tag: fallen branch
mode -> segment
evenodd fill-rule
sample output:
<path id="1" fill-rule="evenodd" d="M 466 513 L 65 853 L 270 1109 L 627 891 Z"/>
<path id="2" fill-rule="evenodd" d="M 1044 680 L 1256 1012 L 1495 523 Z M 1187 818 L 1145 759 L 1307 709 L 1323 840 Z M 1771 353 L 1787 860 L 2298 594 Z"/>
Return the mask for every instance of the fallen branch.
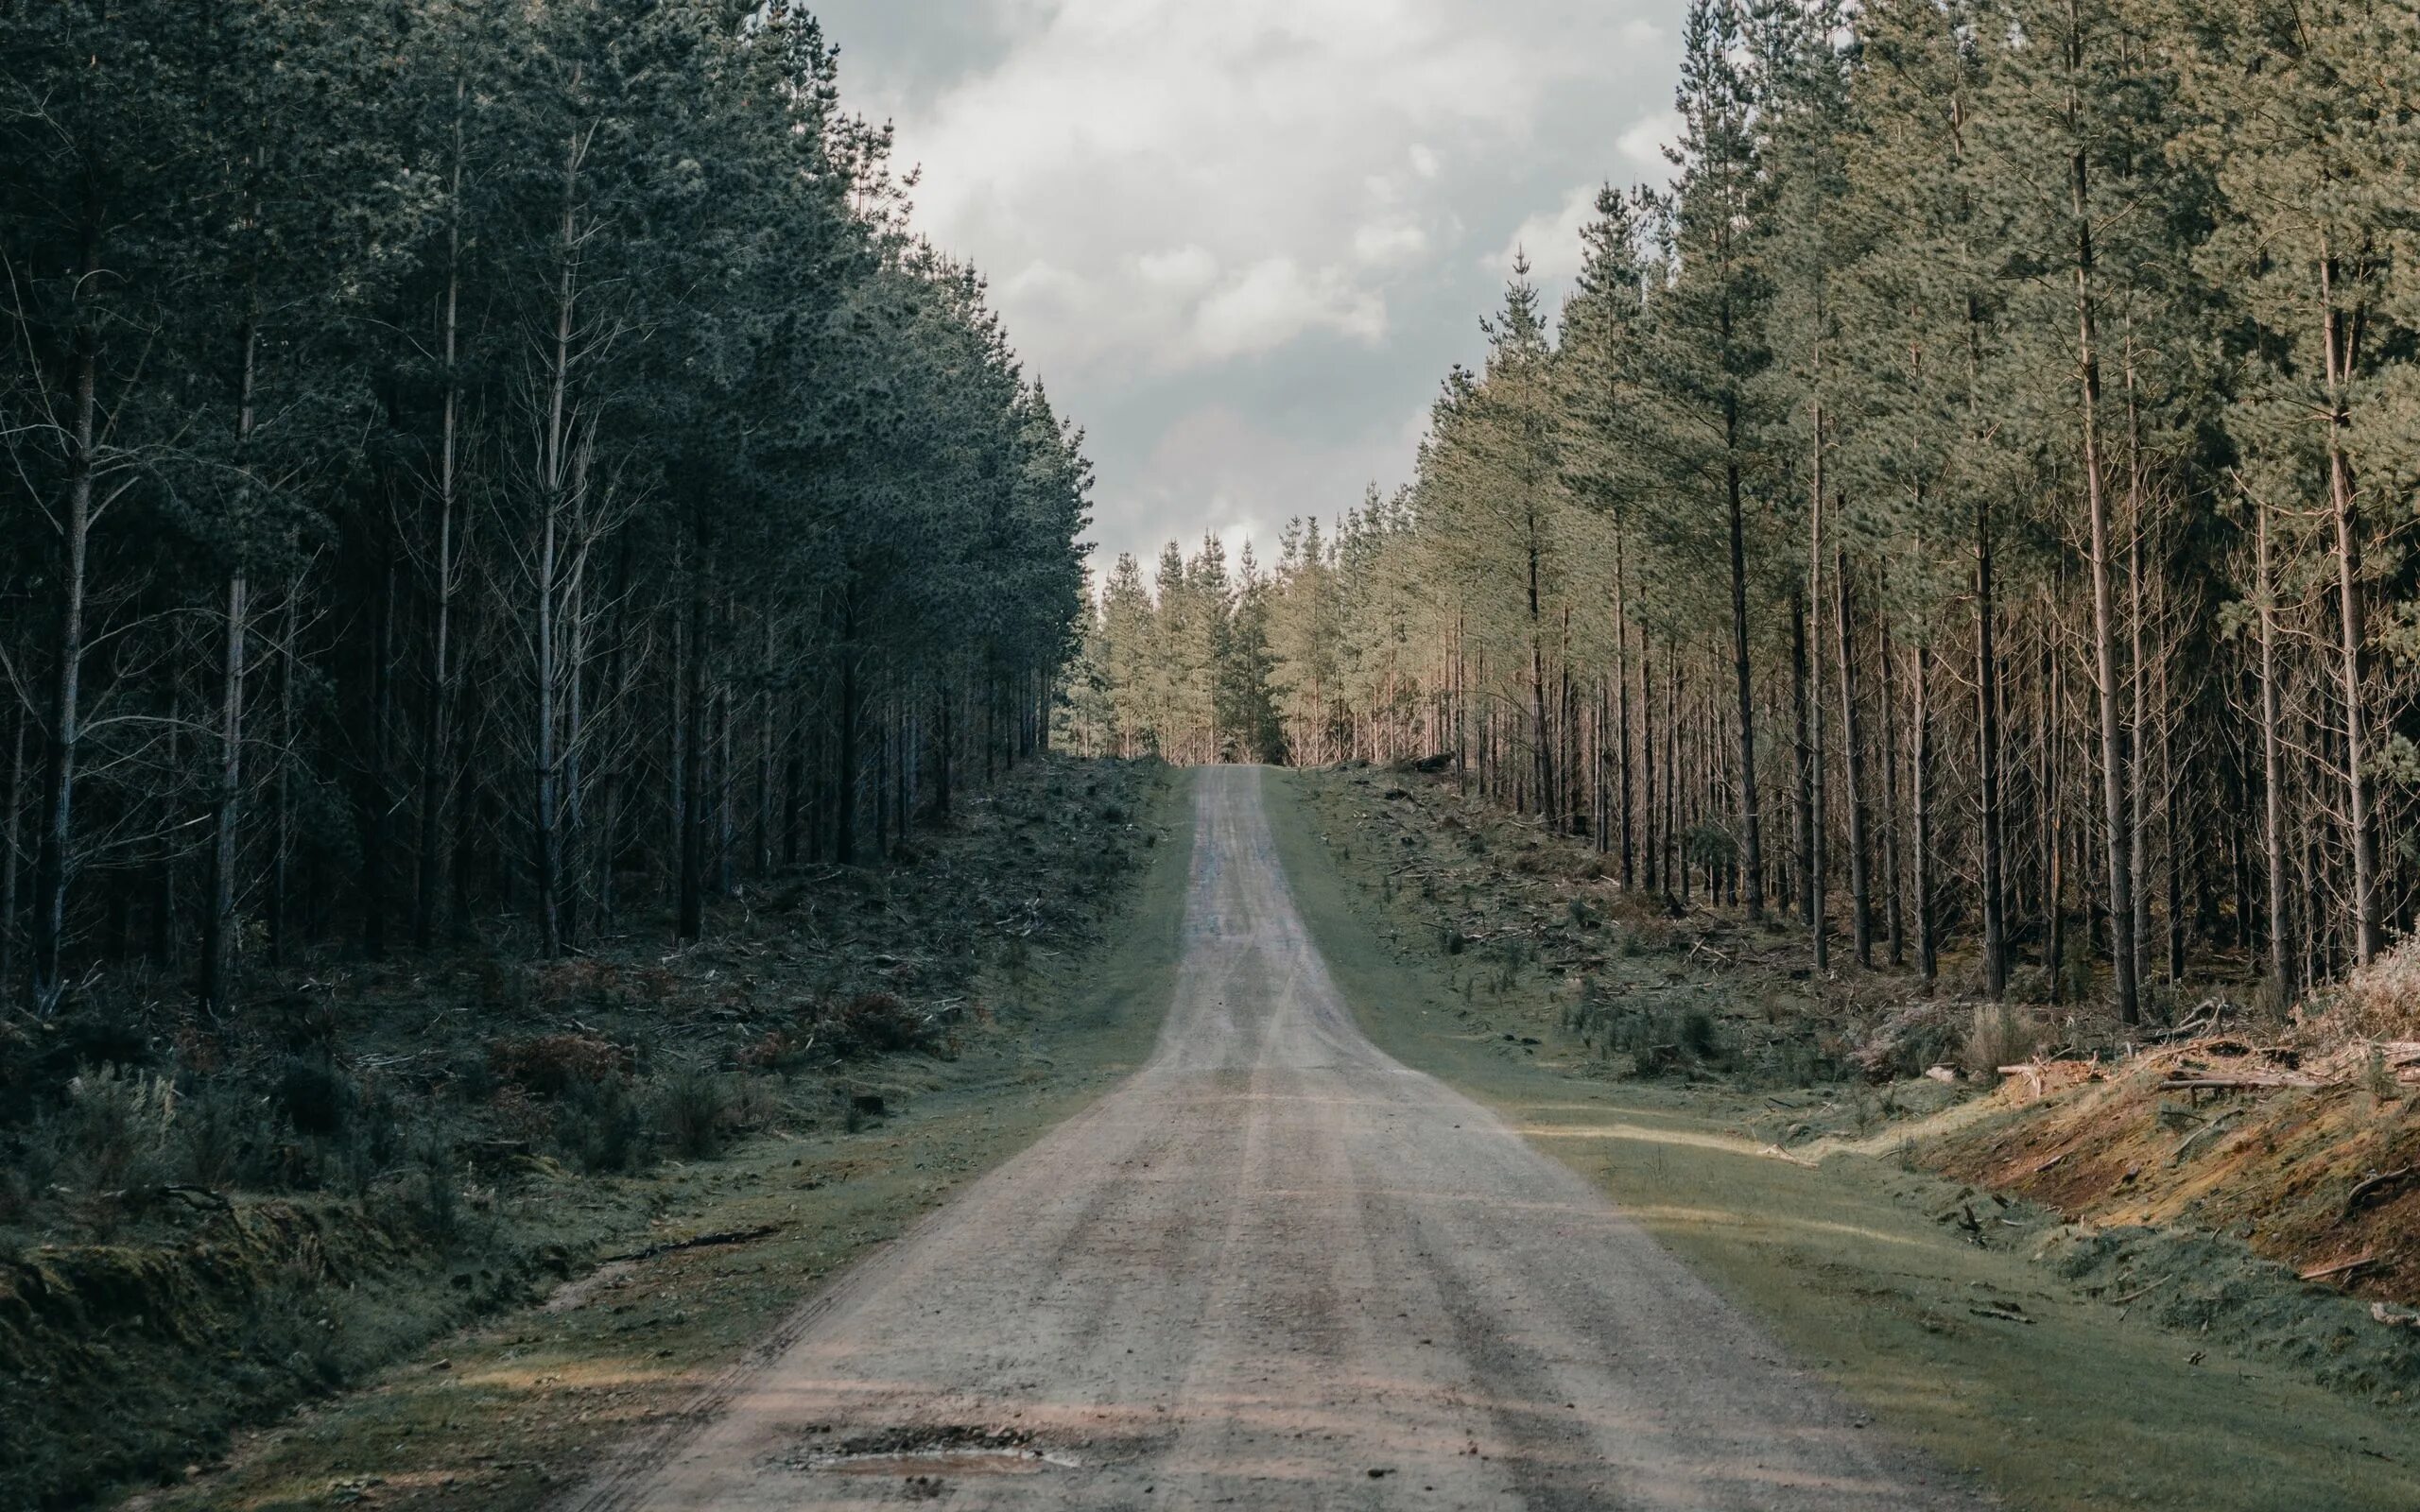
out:
<path id="1" fill-rule="evenodd" d="M 2304 1269 L 2298 1272 L 2298 1279 L 2307 1282 L 2317 1281 L 2345 1275 L 2375 1263 L 2376 1258 L 2375 1252 L 2366 1252 L 2357 1257 Z"/>
<path id="2" fill-rule="evenodd" d="M 2316 1077 L 2284 1073 L 2245 1073 L 2229 1074 L 2211 1074 L 2173 1077 L 2162 1082 L 2158 1090 L 2163 1091 L 2237 1090 L 2312 1089 L 2325 1085 Z"/>
<path id="3" fill-rule="evenodd" d="M 2171 1165 L 2181 1165 L 2187 1154 L 2195 1144 L 2227 1128 L 2234 1120 L 2240 1116 L 2240 1108 L 2216 1117 L 2182 1141 L 2171 1157 Z"/>
<path id="4" fill-rule="evenodd" d="M 721 1231 L 648 1246 L 640 1250 L 607 1258 L 602 1263 L 609 1263 L 642 1261 L 679 1251 L 733 1246 L 768 1237 L 787 1226 L 777 1222 L 748 1229 Z"/>
<path id="5" fill-rule="evenodd" d="M 2380 1194 L 2420 1173 L 2420 1167 L 2407 1166 L 2395 1170 L 2375 1175 L 2356 1184 L 2347 1195 L 2345 1209 L 2348 1215 L 2379 1199 Z"/>

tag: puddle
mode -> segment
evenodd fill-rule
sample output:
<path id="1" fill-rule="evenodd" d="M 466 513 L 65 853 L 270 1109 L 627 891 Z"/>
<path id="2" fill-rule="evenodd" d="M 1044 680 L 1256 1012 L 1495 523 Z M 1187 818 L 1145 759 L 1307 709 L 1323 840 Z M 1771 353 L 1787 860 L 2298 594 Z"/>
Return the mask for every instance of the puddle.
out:
<path id="1" fill-rule="evenodd" d="M 894 1430 L 849 1437 L 824 1451 L 810 1452 L 792 1462 L 799 1468 L 830 1473 L 907 1478 L 1037 1473 L 1054 1468 L 1077 1468 L 1082 1463 L 1076 1456 L 1034 1444 L 1031 1435 L 1022 1430 L 951 1426 Z"/>

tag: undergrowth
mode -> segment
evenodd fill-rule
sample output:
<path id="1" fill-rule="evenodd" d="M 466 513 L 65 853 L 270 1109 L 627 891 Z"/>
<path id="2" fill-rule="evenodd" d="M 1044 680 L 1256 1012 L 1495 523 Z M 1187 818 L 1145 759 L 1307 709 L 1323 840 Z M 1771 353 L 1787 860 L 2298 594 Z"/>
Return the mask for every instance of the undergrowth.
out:
<path id="1" fill-rule="evenodd" d="M 861 1089 L 896 1057 L 947 1058 L 996 1014 L 1018 1013 L 1028 953 L 1090 938 L 1155 837 L 1132 821 L 1163 777 L 1154 764 L 1082 764 L 1046 758 L 964 805 L 954 823 L 876 868 L 794 867 L 725 901 L 703 945 L 666 954 L 651 918 L 552 965 L 523 960 L 510 936 L 398 963 L 367 963 L 331 947 L 252 987 L 242 1007 L 217 1021 L 196 1016 L 175 983 L 126 980 L 92 988 L 50 1023 L 0 1015 L 0 1507 L 78 1505 L 108 1486 L 211 1459 L 233 1424 L 358 1380 L 395 1354 L 486 1311 L 527 1300 L 583 1266 L 618 1229 L 644 1219 L 617 1184 L 665 1160 L 710 1160 L 758 1129 L 859 1124 L 883 1103 Z"/>

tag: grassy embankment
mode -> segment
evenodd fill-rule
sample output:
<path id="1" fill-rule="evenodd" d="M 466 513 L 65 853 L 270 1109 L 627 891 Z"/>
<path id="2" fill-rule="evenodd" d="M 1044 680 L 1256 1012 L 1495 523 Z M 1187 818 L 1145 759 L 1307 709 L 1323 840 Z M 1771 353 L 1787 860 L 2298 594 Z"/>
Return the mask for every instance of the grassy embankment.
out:
<path id="1" fill-rule="evenodd" d="M 699 1053 L 684 1070 L 624 1074 L 641 1097 L 675 1100 L 687 1081 L 707 1077 L 730 1106 L 713 1148 L 685 1156 L 668 1135 L 642 1129 L 653 1153 L 614 1175 L 583 1171 L 553 1153 L 515 1156 L 505 1172 L 464 1172 L 465 1234 L 452 1246 L 406 1243 L 358 1199 L 233 1197 L 233 1209 L 199 1215 L 199 1236 L 125 1235 L 149 1246 L 116 1259 L 165 1274 L 194 1307 L 189 1320 L 111 1315 L 111 1297 L 79 1299 L 98 1336 L 72 1334 L 56 1310 L 13 1343 L 44 1350 L 53 1378 L 11 1381 L 41 1416 L 10 1414 L 8 1505 L 75 1504 L 149 1463 L 171 1484 L 137 1499 L 160 1508 L 281 1508 L 344 1504 L 522 1509 L 581 1473 L 610 1446 L 669 1416 L 807 1295 L 1097 1095 L 1149 1054 L 1176 965 L 1190 839 L 1189 782 L 1164 767 L 1095 770 L 1050 763 L 906 863 L 963 891 L 975 866 L 1013 924 L 960 984 L 946 1041 L 832 1060 L 805 1043 L 833 1009 L 772 1032 L 716 994 L 664 1016 Z M 902 980 L 933 950 L 924 908 L 954 887 L 826 877 L 790 900 L 791 924 L 847 955 L 866 956 L 867 928 L 892 939 L 877 969 Z M 234 1235 L 276 1222 L 310 1224 L 303 1245 L 320 1263 L 215 1296 L 190 1280 L 195 1253 L 214 1248 L 238 1263 Z M 726 949 L 750 958 L 752 997 L 808 996 L 824 951 L 768 951 L 725 921 Z M 247 1343 L 265 1305 L 328 1358 L 283 1368 Z M 352 1381 L 364 1385 L 227 1445 L 232 1423 Z M 798 1041 L 796 1062 L 776 1068 L 753 1053 L 771 1034 Z M 1112 867 L 1106 821 L 1139 858 Z M 920 979 L 941 993 L 942 973 L 925 958 Z M 849 1110 L 862 1097 L 881 1097 L 882 1114 Z M 873 898 L 836 901 L 824 883 Z M 48 1251 L 88 1260 L 89 1244 Z M 519 1101 L 509 1081 L 487 1096 Z"/>
<path id="2" fill-rule="evenodd" d="M 2366 1400 L 2313 1383 L 2309 1360 L 2245 1354 L 2144 1316 L 2161 1275 L 2121 1287 L 2098 1275 L 2080 1284 L 2031 1257 L 2060 1228 L 2055 1215 L 1927 1175 L 1899 1146 L 1920 1125 L 1786 1153 L 1773 1141 L 1816 1124 L 1887 1120 L 1891 1099 L 1932 1108 L 1951 1095 L 1931 1083 L 1893 1091 L 1825 1078 L 1840 1068 L 1794 1052 L 1730 1058 L 1734 1074 L 1634 1076 L 1629 1069 L 1663 1044 L 1605 1056 L 1609 1019 L 1579 1014 L 1580 988 L 1532 936 L 1508 929 L 1495 953 L 1470 925 L 1485 896 L 1416 858 L 1474 850 L 1466 833 L 1439 833 L 1441 813 L 1418 816 L 1353 773 L 1270 774 L 1272 823 L 1299 906 L 1370 1035 L 1392 1055 L 1487 1103 L 1546 1152 L 1578 1171 L 1898 1435 L 2022 1508 L 2377 1509 L 2420 1506 L 2420 1432 L 2410 1406 Z M 1721 1001 L 1725 978 L 1676 954 L 1623 947 L 1621 925 L 1572 910 L 1566 958 L 1580 961 L 1590 1002 Z M 1723 1041 L 1787 1010 L 1785 1004 L 1734 1004 L 1701 1029 L 1676 1012 L 1675 1040 L 1701 1040 L 1714 1063 Z M 2354 1303 L 2308 1291 L 2317 1331 L 2370 1325 Z M 1378 774 L 1382 786 L 1419 780 Z"/>

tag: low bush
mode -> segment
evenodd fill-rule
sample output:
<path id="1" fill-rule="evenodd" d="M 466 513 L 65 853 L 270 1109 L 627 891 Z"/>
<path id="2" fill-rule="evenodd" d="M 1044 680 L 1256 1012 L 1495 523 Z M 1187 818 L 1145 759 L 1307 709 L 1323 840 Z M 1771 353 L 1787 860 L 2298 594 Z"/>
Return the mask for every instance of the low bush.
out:
<path id="1" fill-rule="evenodd" d="M 627 1077 L 634 1067 L 632 1051 L 592 1035 L 560 1034 L 524 1039 L 500 1039 L 490 1043 L 488 1064 L 495 1078 L 542 1096 L 562 1097 L 576 1090 Z"/>
<path id="2" fill-rule="evenodd" d="M 717 1154 L 731 1129 L 734 1099 L 726 1078 L 696 1067 L 683 1068 L 666 1078 L 656 1099 L 656 1124 L 673 1152 L 685 1159 L 702 1159 Z"/>
<path id="3" fill-rule="evenodd" d="M 2027 1060 L 2040 1050 L 2044 1035 L 2029 1012 L 2014 1005 L 2004 1003 L 1975 1005 L 1960 1047 L 1960 1059 L 1966 1072 L 1988 1086 L 1996 1080 L 1998 1067 Z"/>
<path id="4" fill-rule="evenodd" d="M 879 991 L 857 994 L 823 1018 L 821 1028 L 833 1055 L 845 1058 L 860 1056 L 935 1048 L 940 1040 L 932 1024 L 896 995 Z"/>
<path id="5" fill-rule="evenodd" d="M 2340 985 L 2311 1005 L 2327 1029 L 2343 1037 L 2393 1041 L 2420 1040 L 2420 936 L 2404 940 L 2350 973 Z"/>

